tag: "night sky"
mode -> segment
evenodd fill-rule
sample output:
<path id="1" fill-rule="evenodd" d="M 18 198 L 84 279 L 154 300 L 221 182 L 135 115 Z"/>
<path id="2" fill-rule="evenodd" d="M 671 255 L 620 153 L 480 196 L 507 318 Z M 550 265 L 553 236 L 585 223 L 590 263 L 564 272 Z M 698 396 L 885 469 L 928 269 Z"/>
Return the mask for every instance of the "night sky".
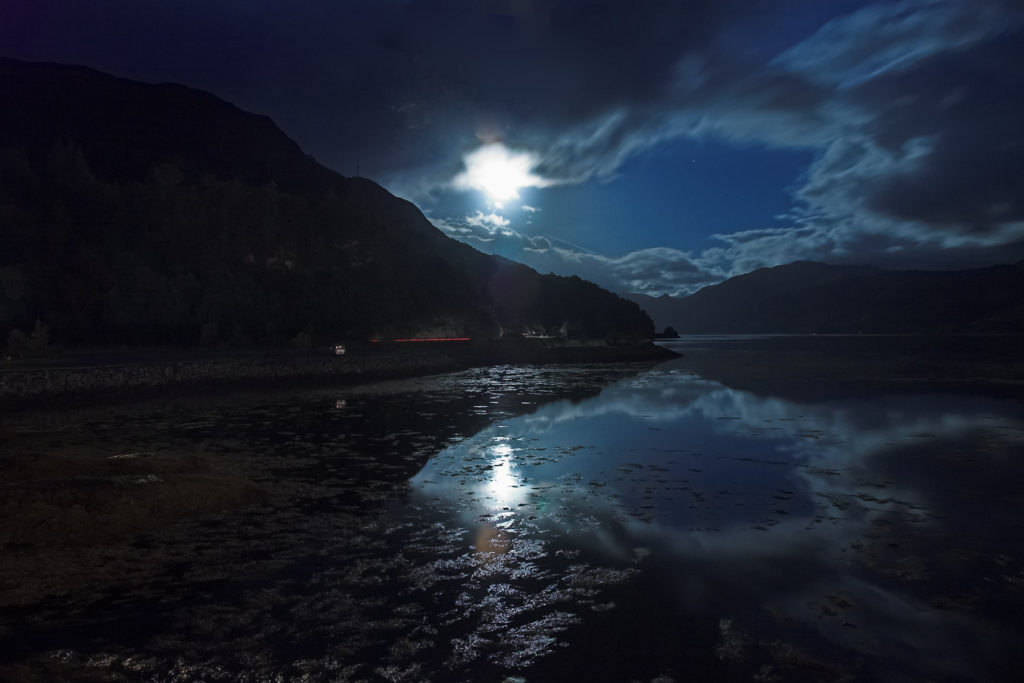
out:
<path id="1" fill-rule="evenodd" d="M 1024 259 L 1024 11 L 1018 2 L 913 0 L 902 2 L 705 0 L 665 2 L 561 0 L 4 0 L 0 20 L 0 54 L 14 58 L 80 64 L 143 81 L 174 81 L 210 91 L 248 110 L 267 114 L 308 152 L 343 175 L 360 174 L 415 202 L 440 229 L 481 249 L 527 263 L 541 271 L 582 275 L 616 291 L 684 294 L 733 274 L 801 259 L 903 268 L 962 268 Z"/>

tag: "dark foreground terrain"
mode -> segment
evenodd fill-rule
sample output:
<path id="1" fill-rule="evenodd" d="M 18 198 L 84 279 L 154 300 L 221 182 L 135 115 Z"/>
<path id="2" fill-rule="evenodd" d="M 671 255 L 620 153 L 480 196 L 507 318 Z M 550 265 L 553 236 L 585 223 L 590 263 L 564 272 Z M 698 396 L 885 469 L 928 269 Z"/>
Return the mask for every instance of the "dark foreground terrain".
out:
<path id="1" fill-rule="evenodd" d="M 7 361 L 0 365 L 0 407 L 10 411 L 31 408 L 115 403 L 146 398 L 193 395 L 199 393 L 341 386 L 386 379 L 412 377 L 493 365 L 521 363 L 548 364 L 657 361 L 675 357 L 675 352 L 648 342 L 609 344 L 603 341 L 513 338 L 447 342 L 363 343 L 348 345 L 345 355 L 335 355 L 332 347 L 325 347 L 316 352 L 268 351 L 222 351 L 171 349 L 70 350 L 43 358 Z"/>
<path id="2" fill-rule="evenodd" d="M 329 388 L 172 396 L 127 404 L 4 413 L 0 437 L 0 680 L 35 681 L 376 681 L 464 680 L 1015 681 L 1024 604 L 1024 404 L 1010 356 L 995 355 L 990 339 L 971 367 L 964 348 L 920 355 L 922 340 L 835 340 L 785 340 L 682 340 L 683 358 L 653 363 L 496 365 L 437 375 Z"/>

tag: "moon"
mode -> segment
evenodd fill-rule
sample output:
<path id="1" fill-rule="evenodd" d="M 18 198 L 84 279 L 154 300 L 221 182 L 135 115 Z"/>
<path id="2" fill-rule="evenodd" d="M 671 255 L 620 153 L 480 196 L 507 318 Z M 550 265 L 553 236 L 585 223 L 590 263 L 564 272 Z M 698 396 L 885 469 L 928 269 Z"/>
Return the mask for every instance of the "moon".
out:
<path id="1" fill-rule="evenodd" d="M 465 170 L 454 179 L 455 187 L 462 189 L 474 189 L 482 192 L 491 202 L 503 202 L 519 198 L 519 191 L 526 187 L 543 187 L 552 183 L 532 172 L 537 163 L 536 155 L 523 151 L 512 151 L 499 142 L 493 142 L 478 148 L 464 157 Z"/>

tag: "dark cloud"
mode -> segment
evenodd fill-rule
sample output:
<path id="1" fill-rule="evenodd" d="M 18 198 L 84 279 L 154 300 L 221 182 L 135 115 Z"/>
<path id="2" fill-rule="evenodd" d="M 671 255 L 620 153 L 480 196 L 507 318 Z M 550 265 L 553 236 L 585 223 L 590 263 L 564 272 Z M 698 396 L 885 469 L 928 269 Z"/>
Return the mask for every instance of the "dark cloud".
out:
<path id="1" fill-rule="evenodd" d="M 932 55 L 971 46 L 995 36 L 1005 28 L 1006 11 L 998 2 L 981 2 L 918 0 L 904 0 L 899 2 L 881 2 L 863 7 L 846 16 L 829 21 L 811 36 L 779 56 L 774 63 L 792 71 L 800 72 L 819 82 L 833 86 L 849 87 L 887 73 L 899 72 Z"/>
<path id="2" fill-rule="evenodd" d="M 731 114 L 721 117 L 707 134 L 784 146 L 808 145 L 820 152 L 794 193 L 793 227 L 718 236 L 726 245 L 706 251 L 706 258 L 737 271 L 804 258 L 836 262 L 870 262 L 897 266 L 976 265 L 986 257 L 996 261 L 1020 257 L 1024 230 L 1024 162 L 1020 121 L 1024 113 L 1021 14 L 1000 3 L 920 2 L 877 4 L 831 22 L 764 68 L 707 99 L 710 107 L 746 113 L 758 129 Z M 762 78 L 779 69 L 786 71 L 796 82 Z"/>
<path id="3" fill-rule="evenodd" d="M 432 170 L 439 175 L 448 174 L 461 153 L 483 138 L 503 137 L 521 144 L 555 140 L 560 132 L 584 125 L 619 109 L 658 99 L 668 84 L 679 56 L 703 45 L 728 16 L 726 2 L 706 0 L 682 3 L 665 0 L 643 0 L 627 3 L 608 0 L 313 0 L 297 4 L 283 0 L 206 2 L 139 3 L 134 0 L 99 0 L 87 4 L 66 0 L 22 1 L 0 35 L 7 54 L 32 58 L 44 57 L 91 64 L 123 75 L 157 80 L 170 79 L 209 89 L 250 108 L 269 112 L 309 150 L 346 173 L 359 153 L 365 170 L 387 180 Z"/>
<path id="4" fill-rule="evenodd" d="M 614 258 L 523 233 L 483 212 L 475 225 L 462 212 L 438 222 L 450 234 L 540 268 L 589 276 L 605 285 L 679 293 L 716 277 L 798 259 L 902 265 L 968 264 L 1024 256 L 1024 36 L 1021 11 L 1015 3 L 981 0 L 906 0 L 869 4 L 791 37 L 777 55 L 765 50 L 786 34 L 786 15 L 822 11 L 815 2 L 544 0 L 336 0 L 140 3 L 133 0 L 15 0 L 0 26 L 0 51 L 11 56 L 81 62 L 138 79 L 182 81 L 211 90 L 251 109 L 267 112 L 315 156 L 343 173 L 353 173 L 357 155 L 363 171 L 405 196 L 422 197 L 451 181 L 461 167 L 462 156 L 487 139 L 536 154 L 539 174 L 565 183 L 612 178 L 629 157 L 675 138 L 713 140 L 739 146 L 812 149 L 817 157 L 793 190 L 791 225 L 719 235 L 719 244 L 697 255 L 665 247 Z"/>
<path id="5" fill-rule="evenodd" d="M 794 192 L 793 227 L 750 230 L 717 237 L 722 244 L 691 259 L 664 253 L 659 258 L 696 264 L 702 272 L 729 275 L 800 259 L 906 267 L 969 267 L 1024 257 L 1024 127 L 1024 47 L 1020 14 L 999 3 L 903 2 L 873 5 L 831 23 L 772 63 L 752 70 L 718 54 L 682 60 L 676 87 L 657 107 L 636 108 L 606 120 L 603 127 L 563 140 L 557 149 L 579 166 L 610 172 L 631 152 L 676 135 L 820 150 L 818 156 Z M 665 283 L 652 272 L 651 283 Z M 573 169 L 568 163 L 550 168 Z"/>
<path id="6" fill-rule="evenodd" d="M 1019 34 L 981 46 L 964 54 L 936 56 L 910 72 L 883 79 L 866 90 L 882 112 L 873 127 L 879 143 L 889 149 L 903 148 L 920 138 L 926 154 L 906 172 L 884 176 L 864 187 L 869 208 L 899 220 L 922 222 L 940 231 L 1001 239 L 1001 227 L 1024 219 L 1024 127 L 1020 123 L 1024 110 L 1024 51 Z M 908 80 L 917 85 L 911 91 Z"/>

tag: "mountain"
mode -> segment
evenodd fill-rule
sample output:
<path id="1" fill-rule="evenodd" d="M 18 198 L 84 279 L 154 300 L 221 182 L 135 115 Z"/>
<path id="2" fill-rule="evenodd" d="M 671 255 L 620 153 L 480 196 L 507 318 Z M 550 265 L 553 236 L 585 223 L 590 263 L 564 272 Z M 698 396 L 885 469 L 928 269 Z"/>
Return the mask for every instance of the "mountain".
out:
<path id="1" fill-rule="evenodd" d="M 1024 332 L 1024 263 L 956 271 L 891 271 L 868 266 L 840 266 L 809 262 L 797 262 L 786 265 L 760 269 L 704 288 L 685 298 L 630 296 L 649 312 L 659 328 L 670 325 L 683 334 L 718 333 L 905 333 Z"/>
<path id="2" fill-rule="evenodd" d="M 532 330 L 599 338 L 650 338 L 654 326 L 638 306 L 581 279 L 541 275 L 523 265 L 481 253 L 440 233 L 415 206 L 364 178 L 345 178 L 310 158 L 268 118 L 244 111 L 208 93 L 176 84 L 148 84 L 117 78 L 88 68 L 0 59 L 0 226 L 0 333 L 29 329 L 40 319 L 53 338 L 67 344 L 277 344 L 303 334 L 315 339 L 365 338 L 371 336 L 494 336 Z"/>

